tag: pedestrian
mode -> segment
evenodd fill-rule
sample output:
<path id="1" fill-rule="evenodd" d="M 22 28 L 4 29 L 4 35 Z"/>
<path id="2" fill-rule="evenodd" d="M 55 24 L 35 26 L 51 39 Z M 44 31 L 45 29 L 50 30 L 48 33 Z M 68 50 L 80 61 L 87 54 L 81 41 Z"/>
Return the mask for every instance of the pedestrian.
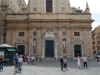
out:
<path id="1" fill-rule="evenodd" d="M 36 62 L 36 57 L 37 56 L 33 55 L 33 62 L 34 66 Z"/>
<path id="2" fill-rule="evenodd" d="M 63 57 L 60 58 L 60 59 L 61 71 L 63 71 L 63 66 L 64 62 L 63 61 Z"/>
<path id="3" fill-rule="evenodd" d="M 88 68 L 87 65 L 87 58 L 84 54 L 83 61 L 83 67 L 86 68 L 84 67 Z"/>
<path id="4" fill-rule="evenodd" d="M 14 60 L 15 72 L 16 74 L 18 71 L 18 64 L 19 60 L 18 57 L 19 57 L 17 53 L 14 59 Z"/>
<path id="5" fill-rule="evenodd" d="M 3 56 L 1 54 L 0 59 L 0 72 L 2 70 L 3 72 Z"/>
<path id="6" fill-rule="evenodd" d="M 18 59 L 19 59 L 18 64 L 18 71 L 20 74 L 22 70 L 22 66 L 23 60 L 22 55 L 20 55 Z"/>
<path id="7" fill-rule="evenodd" d="M 77 59 L 77 65 L 80 70 L 81 68 L 81 63 L 80 56 L 78 56 Z"/>
<path id="8" fill-rule="evenodd" d="M 27 59 L 28 64 L 32 63 L 31 62 L 31 56 L 29 55 L 28 54 Z"/>
<path id="9" fill-rule="evenodd" d="M 63 65 L 66 72 L 67 68 L 67 59 L 65 57 L 63 61 L 64 63 L 64 65 Z"/>
<path id="10" fill-rule="evenodd" d="M 33 64 L 33 54 L 31 57 L 31 64 Z"/>

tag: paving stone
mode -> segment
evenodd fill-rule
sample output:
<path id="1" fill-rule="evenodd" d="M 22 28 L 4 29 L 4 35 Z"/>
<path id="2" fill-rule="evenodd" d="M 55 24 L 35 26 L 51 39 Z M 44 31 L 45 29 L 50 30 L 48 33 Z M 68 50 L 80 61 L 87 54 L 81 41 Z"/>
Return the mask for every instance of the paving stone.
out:
<path id="1" fill-rule="evenodd" d="M 76 64 L 78 63 L 75 61 L 68 61 L 68 71 L 62 71 L 60 70 L 60 66 L 59 62 L 39 62 L 35 64 L 37 65 L 25 64 L 24 64 L 22 68 L 23 68 L 22 71 L 22 73 L 18 73 L 14 74 L 14 66 L 4 66 L 4 70 L 0 72 L 0 75 L 99 75 L 100 73 L 100 63 L 99 63 L 95 61 L 89 61 L 88 64 L 89 68 L 87 69 L 81 68 L 83 69 L 78 69 Z"/>

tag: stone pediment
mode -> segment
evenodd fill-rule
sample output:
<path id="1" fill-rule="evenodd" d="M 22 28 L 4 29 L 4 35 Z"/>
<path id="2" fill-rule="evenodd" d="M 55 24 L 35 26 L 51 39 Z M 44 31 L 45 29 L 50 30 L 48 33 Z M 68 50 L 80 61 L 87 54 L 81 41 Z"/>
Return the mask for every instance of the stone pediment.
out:
<path id="1" fill-rule="evenodd" d="M 53 38 L 54 36 L 55 35 L 51 32 L 47 32 L 45 35 L 45 37 L 49 38 Z"/>

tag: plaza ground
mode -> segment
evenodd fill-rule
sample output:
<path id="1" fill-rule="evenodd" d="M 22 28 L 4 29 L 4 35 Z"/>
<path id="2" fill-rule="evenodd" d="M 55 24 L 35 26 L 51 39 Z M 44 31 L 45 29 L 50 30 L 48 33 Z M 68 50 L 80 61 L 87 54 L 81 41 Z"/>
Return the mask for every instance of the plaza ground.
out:
<path id="1" fill-rule="evenodd" d="M 14 66 L 4 66 L 4 69 L 1 73 L 0 71 L 0 75 L 100 75 L 100 63 L 99 63 L 94 60 L 88 61 L 88 69 L 84 69 L 83 67 L 80 69 L 77 68 L 77 61 L 70 60 L 69 62 L 68 60 L 68 71 L 64 72 L 66 71 L 61 71 L 60 67 L 60 63 L 56 61 L 52 61 L 46 62 L 48 61 L 37 62 L 36 65 L 26 64 L 23 65 L 23 68 L 22 73 L 18 73 L 14 74 Z"/>

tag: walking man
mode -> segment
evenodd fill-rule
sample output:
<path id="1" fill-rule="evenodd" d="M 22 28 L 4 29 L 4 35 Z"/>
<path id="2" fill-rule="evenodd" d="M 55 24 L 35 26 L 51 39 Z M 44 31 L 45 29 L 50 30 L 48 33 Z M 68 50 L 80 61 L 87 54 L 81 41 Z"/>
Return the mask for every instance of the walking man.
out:
<path id="1" fill-rule="evenodd" d="M 87 57 L 85 55 L 83 58 L 83 67 L 85 68 L 86 67 L 87 69 Z"/>
<path id="2" fill-rule="evenodd" d="M 65 57 L 63 61 L 64 63 L 64 68 L 66 72 L 67 69 L 67 59 Z"/>
<path id="3" fill-rule="evenodd" d="M 14 59 L 14 63 L 15 69 L 15 73 L 17 73 L 18 69 L 18 65 L 19 59 L 18 58 L 18 54 L 16 54 L 16 57 Z"/>
<path id="4" fill-rule="evenodd" d="M 60 59 L 61 71 L 63 71 L 63 66 L 64 62 L 63 61 L 63 57 L 60 58 Z"/>

